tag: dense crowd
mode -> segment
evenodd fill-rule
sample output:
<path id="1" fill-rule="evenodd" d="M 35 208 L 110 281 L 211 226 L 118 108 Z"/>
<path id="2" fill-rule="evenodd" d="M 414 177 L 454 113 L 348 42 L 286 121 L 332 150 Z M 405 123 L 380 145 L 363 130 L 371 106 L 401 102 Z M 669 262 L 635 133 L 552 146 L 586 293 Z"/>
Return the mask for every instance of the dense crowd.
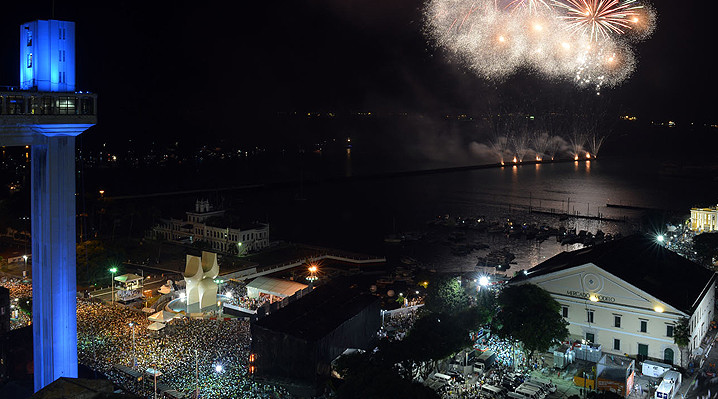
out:
<path id="1" fill-rule="evenodd" d="M 387 338 L 390 340 L 402 340 L 406 335 L 406 334 L 412 327 L 418 318 L 418 307 L 413 308 L 404 308 L 389 312 L 384 312 L 382 326 L 378 333 L 378 338 Z"/>
<path id="2" fill-rule="evenodd" d="M 32 284 L 28 282 L 23 282 L 23 280 L 19 278 L 9 277 L 2 277 L 0 280 L 0 286 L 8 288 L 11 304 L 11 310 L 10 329 L 17 329 L 31 324 L 31 316 L 27 313 L 23 312 L 18 306 L 19 302 L 22 298 L 32 298 Z"/>
<path id="3" fill-rule="evenodd" d="M 142 371 L 155 367 L 162 375 L 158 377 L 158 383 L 166 385 L 182 393 L 193 393 L 198 384 L 201 398 L 282 398 L 290 396 L 281 389 L 256 383 L 248 373 L 250 341 L 249 320 L 233 319 L 220 321 L 182 318 L 169 322 L 165 328 L 157 332 L 146 329 L 150 323 L 145 315 L 120 306 L 114 307 L 87 300 L 79 300 L 78 305 L 78 354 L 80 362 L 97 371 L 104 373 L 115 383 L 139 394 L 152 392 L 153 378 L 147 378 L 144 386 L 116 368 L 118 364 Z M 133 345 L 133 327 L 136 340 Z"/>
<path id="4" fill-rule="evenodd" d="M 515 346 L 508 341 L 499 339 L 493 335 L 481 343 L 475 343 L 474 348 L 482 351 L 487 350 L 491 350 L 496 354 L 496 358 L 495 362 L 501 367 L 512 368 L 515 360 L 519 366 L 527 364 L 524 352 L 521 350 L 517 350 Z"/>

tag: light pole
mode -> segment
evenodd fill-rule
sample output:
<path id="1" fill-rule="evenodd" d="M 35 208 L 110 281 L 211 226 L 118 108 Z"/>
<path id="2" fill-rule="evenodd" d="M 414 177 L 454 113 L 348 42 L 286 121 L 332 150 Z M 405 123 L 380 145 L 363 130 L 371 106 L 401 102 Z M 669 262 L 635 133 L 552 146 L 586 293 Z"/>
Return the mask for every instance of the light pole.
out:
<path id="1" fill-rule="evenodd" d="M 135 344 L 135 324 L 134 322 L 130 322 L 129 325 L 132 329 L 132 338 L 133 358 L 133 367 L 136 367 L 137 365 L 136 353 Z"/>
<path id="2" fill-rule="evenodd" d="M 26 278 L 27 276 L 27 263 L 28 257 L 25 253 L 25 255 L 23 255 L 24 263 L 23 278 Z"/>
<path id="3" fill-rule="evenodd" d="M 198 380 L 199 382 L 198 373 L 198 351 L 196 348 L 195 350 L 196 366 L 195 370 L 196 374 L 196 385 L 195 398 L 199 398 L 199 385 Z"/>
<path id="4" fill-rule="evenodd" d="M 156 364 L 155 364 L 153 369 L 154 383 L 154 399 L 157 399 L 157 373 Z"/>
<path id="5" fill-rule="evenodd" d="M 114 308 L 114 276 L 117 271 L 117 267 L 113 267 L 109 269 L 109 270 L 111 274 L 111 299 L 112 305 Z"/>

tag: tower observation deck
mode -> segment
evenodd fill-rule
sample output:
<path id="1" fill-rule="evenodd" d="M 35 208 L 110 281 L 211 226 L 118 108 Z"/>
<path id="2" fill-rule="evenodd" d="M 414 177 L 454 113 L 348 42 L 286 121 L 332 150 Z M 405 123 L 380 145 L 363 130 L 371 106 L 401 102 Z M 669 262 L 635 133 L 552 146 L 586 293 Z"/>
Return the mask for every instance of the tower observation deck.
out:
<path id="1" fill-rule="evenodd" d="M 37 20 L 20 25 L 20 87 L 0 87 L 0 146 L 31 146 L 31 211 L 32 249 L 34 390 L 37 391 L 60 377 L 77 377 L 76 275 L 75 184 L 75 137 L 97 123 L 97 95 L 75 90 L 75 59 L 74 22 L 54 20 Z"/>

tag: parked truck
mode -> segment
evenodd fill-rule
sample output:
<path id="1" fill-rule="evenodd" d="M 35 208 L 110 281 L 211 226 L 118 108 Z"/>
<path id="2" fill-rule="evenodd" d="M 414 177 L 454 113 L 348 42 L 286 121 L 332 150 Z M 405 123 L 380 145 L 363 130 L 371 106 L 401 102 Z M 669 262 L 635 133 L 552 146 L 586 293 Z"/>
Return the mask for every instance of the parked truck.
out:
<path id="1" fill-rule="evenodd" d="M 474 366 L 474 372 L 484 372 L 490 369 L 495 361 L 496 357 L 495 353 L 489 350 L 487 350 L 477 357 Z"/>
<path id="2" fill-rule="evenodd" d="M 680 373 L 671 369 L 670 371 L 665 372 L 664 376 L 656 390 L 654 395 L 654 399 L 673 399 L 673 398 L 680 387 L 682 381 L 682 377 Z"/>

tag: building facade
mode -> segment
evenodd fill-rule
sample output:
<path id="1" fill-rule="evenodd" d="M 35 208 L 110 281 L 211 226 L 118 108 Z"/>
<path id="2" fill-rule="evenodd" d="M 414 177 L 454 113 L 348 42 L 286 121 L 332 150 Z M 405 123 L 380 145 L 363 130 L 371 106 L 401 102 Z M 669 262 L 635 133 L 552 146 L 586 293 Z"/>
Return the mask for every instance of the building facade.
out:
<path id="1" fill-rule="evenodd" d="M 158 225 L 153 228 L 151 234 L 152 238 L 187 243 L 193 243 L 199 241 L 206 242 L 210 250 L 231 254 L 239 254 L 257 251 L 269 246 L 269 224 L 259 223 L 247 225 L 232 224 L 225 219 L 225 211 L 215 209 L 207 200 L 197 200 L 194 211 L 186 212 L 186 220 L 174 219 L 161 219 Z"/>
<path id="2" fill-rule="evenodd" d="M 642 236 L 632 236 L 616 241 L 557 255 L 511 280 L 512 284 L 532 283 L 548 291 L 561 306 L 562 315 L 569 324 L 569 334 L 572 341 L 582 340 L 599 344 L 604 353 L 635 356 L 641 360 L 651 358 L 665 363 L 686 366 L 691 354 L 699 347 L 709 328 L 714 313 L 716 274 L 673 253 Z M 685 317 L 690 330 L 689 344 L 685 349 L 689 356 L 683 358 L 681 349 L 674 341 L 677 327 Z"/>
<path id="3" fill-rule="evenodd" d="M 718 205 L 713 207 L 703 208 L 691 208 L 690 227 L 693 232 L 709 232 L 718 231 Z"/>

